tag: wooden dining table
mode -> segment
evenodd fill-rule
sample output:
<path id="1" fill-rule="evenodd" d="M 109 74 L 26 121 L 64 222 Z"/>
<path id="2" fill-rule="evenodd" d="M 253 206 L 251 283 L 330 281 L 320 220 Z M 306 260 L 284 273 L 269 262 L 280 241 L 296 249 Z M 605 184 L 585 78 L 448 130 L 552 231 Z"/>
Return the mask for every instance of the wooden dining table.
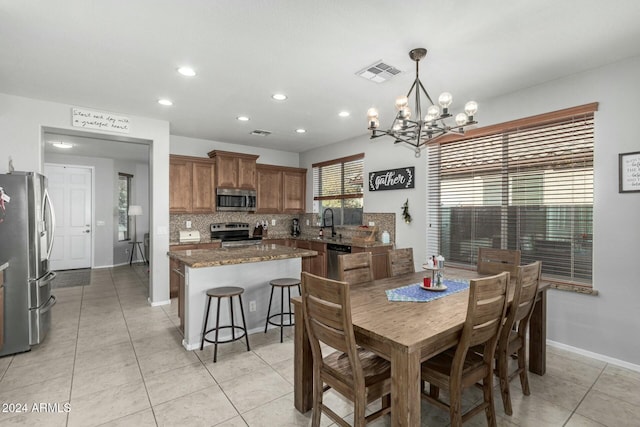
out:
<path id="1" fill-rule="evenodd" d="M 466 317 L 469 289 L 427 302 L 392 302 L 387 299 L 385 290 L 422 282 L 425 272 L 416 272 L 390 278 L 381 279 L 350 286 L 352 321 L 357 344 L 390 361 L 392 382 L 391 391 L 391 426 L 420 426 L 420 366 L 422 362 L 457 344 Z M 313 364 L 310 344 L 304 323 L 300 297 L 291 299 L 295 307 L 294 388 L 294 403 L 297 410 L 304 413 L 312 409 L 312 396 Z M 548 285 L 541 283 L 529 327 L 529 371 L 543 376 L 546 366 L 546 297 Z M 445 279 L 471 279 L 481 277 L 476 271 L 447 268 L 444 274 Z M 513 297 L 513 281 L 510 289 L 509 302 Z"/>

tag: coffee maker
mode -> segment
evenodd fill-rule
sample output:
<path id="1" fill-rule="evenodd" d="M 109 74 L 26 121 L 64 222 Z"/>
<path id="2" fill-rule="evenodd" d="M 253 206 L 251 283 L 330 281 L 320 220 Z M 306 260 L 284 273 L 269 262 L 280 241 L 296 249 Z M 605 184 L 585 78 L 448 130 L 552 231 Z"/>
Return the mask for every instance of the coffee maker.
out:
<path id="1" fill-rule="evenodd" d="M 291 231 L 291 235 L 294 237 L 296 237 L 300 235 L 300 228 L 299 221 L 297 218 L 293 218 L 295 219 L 292 219 Z"/>

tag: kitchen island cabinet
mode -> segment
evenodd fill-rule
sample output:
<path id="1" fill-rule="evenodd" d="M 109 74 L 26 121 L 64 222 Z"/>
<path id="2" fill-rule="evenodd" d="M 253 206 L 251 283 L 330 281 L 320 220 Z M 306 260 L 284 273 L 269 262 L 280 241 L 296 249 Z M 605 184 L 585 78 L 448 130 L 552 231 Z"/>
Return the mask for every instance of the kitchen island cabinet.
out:
<path id="1" fill-rule="evenodd" d="M 309 273 L 323 277 L 326 277 L 327 273 L 327 266 L 326 243 L 322 241 L 302 240 L 295 240 L 295 244 L 297 248 L 312 250 L 318 253 L 316 256 L 303 259 L 302 270 Z"/>
<path id="2" fill-rule="evenodd" d="M 173 251 L 168 253 L 171 259 L 177 261 L 180 280 L 179 303 L 184 336 L 183 345 L 188 351 L 199 348 L 206 304 L 206 290 L 223 286 L 239 286 L 245 289 L 242 299 L 244 307 L 247 329 L 249 333 L 264 329 L 270 292 L 269 281 L 276 278 L 287 277 L 299 278 L 302 270 L 301 258 L 317 255 L 314 251 L 278 245 L 253 245 L 255 246 L 235 247 L 205 250 Z M 229 313 L 223 309 L 220 314 L 220 324 L 229 324 Z M 210 324 L 215 324 L 215 311 L 210 313 Z M 248 309 L 255 301 L 255 311 Z M 229 337 L 221 333 L 221 341 Z"/>
<path id="3" fill-rule="evenodd" d="M 178 297 L 179 291 L 180 276 L 177 271 L 180 267 L 179 263 L 176 259 L 170 258 L 170 298 Z M 176 244 L 168 246 L 170 251 L 182 251 L 202 249 L 214 249 L 222 247 L 220 242 L 213 242 L 211 243 Z"/>

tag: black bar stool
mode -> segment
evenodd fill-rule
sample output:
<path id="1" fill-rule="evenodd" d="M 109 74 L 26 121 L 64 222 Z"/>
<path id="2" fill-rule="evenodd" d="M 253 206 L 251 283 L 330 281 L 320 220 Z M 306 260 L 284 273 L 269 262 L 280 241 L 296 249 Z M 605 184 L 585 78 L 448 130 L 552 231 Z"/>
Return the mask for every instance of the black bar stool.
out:
<path id="1" fill-rule="evenodd" d="M 271 281 L 270 284 L 272 288 L 270 298 L 267 316 L 267 320 L 265 326 L 265 334 L 267 331 L 269 324 L 280 327 L 280 341 L 283 342 L 283 327 L 294 326 L 294 322 L 292 318 L 293 313 L 290 305 L 291 293 L 291 287 L 297 286 L 299 294 L 301 295 L 300 284 L 300 280 L 293 278 L 279 278 Z M 273 315 L 270 315 L 271 306 L 273 298 L 274 291 L 277 286 L 281 291 L 281 305 L 280 312 Z M 288 311 L 285 311 L 284 298 L 284 291 L 286 287 L 288 294 Z M 271 320 L 273 317 L 280 317 L 280 323 L 278 324 Z M 284 323 L 285 314 L 289 316 L 288 323 Z"/>
<path id="2" fill-rule="evenodd" d="M 216 363 L 217 359 L 217 351 L 219 343 L 226 343 L 238 340 L 246 336 L 247 351 L 250 351 L 250 349 L 241 295 L 245 290 L 240 287 L 218 287 L 207 290 L 207 305 L 200 349 L 203 350 L 205 341 L 214 343 L 214 355 L 213 362 Z M 221 299 L 226 297 L 230 298 L 229 299 L 231 325 L 219 326 L 220 311 Z M 211 301 L 213 297 L 217 298 L 216 326 L 207 330 L 208 321 Z M 238 296 L 242 320 L 242 326 L 234 324 L 233 296 Z M 231 329 L 231 338 L 223 341 L 219 341 L 219 331 L 223 329 Z M 206 334 L 215 331 L 215 336 L 214 340 L 207 339 Z M 242 331 L 240 335 L 235 335 L 236 329 Z"/>

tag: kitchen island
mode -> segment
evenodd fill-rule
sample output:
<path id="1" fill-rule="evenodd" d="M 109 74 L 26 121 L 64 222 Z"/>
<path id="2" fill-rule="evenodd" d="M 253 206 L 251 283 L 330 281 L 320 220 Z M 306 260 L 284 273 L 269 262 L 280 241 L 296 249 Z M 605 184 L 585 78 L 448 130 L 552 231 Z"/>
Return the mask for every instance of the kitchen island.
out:
<path id="1" fill-rule="evenodd" d="M 273 244 L 262 244 L 250 246 L 178 251 L 168 252 L 169 257 L 179 261 L 178 273 L 181 277 L 179 295 L 179 314 L 181 321 L 181 328 L 184 333 L 183 346 L 189 350 L 199 348 L 206 307 L 206 290 L 223 286 L 238 286 L 246 289 L 242 297 L 248 332 L 255 332 L 264 328 L 270 292 L 269 281 L 277 278 L 288 277 L 299 278 L 302 270 L 301 258 L 318 255 L 315 251 Z M 229 324 L 228 309 L 222 306 L 220 324 Z M 212 302 L 209 325 L 215 324 L 215 308 Z M 227 338 L 221 331 L 221 339 Z"/>

